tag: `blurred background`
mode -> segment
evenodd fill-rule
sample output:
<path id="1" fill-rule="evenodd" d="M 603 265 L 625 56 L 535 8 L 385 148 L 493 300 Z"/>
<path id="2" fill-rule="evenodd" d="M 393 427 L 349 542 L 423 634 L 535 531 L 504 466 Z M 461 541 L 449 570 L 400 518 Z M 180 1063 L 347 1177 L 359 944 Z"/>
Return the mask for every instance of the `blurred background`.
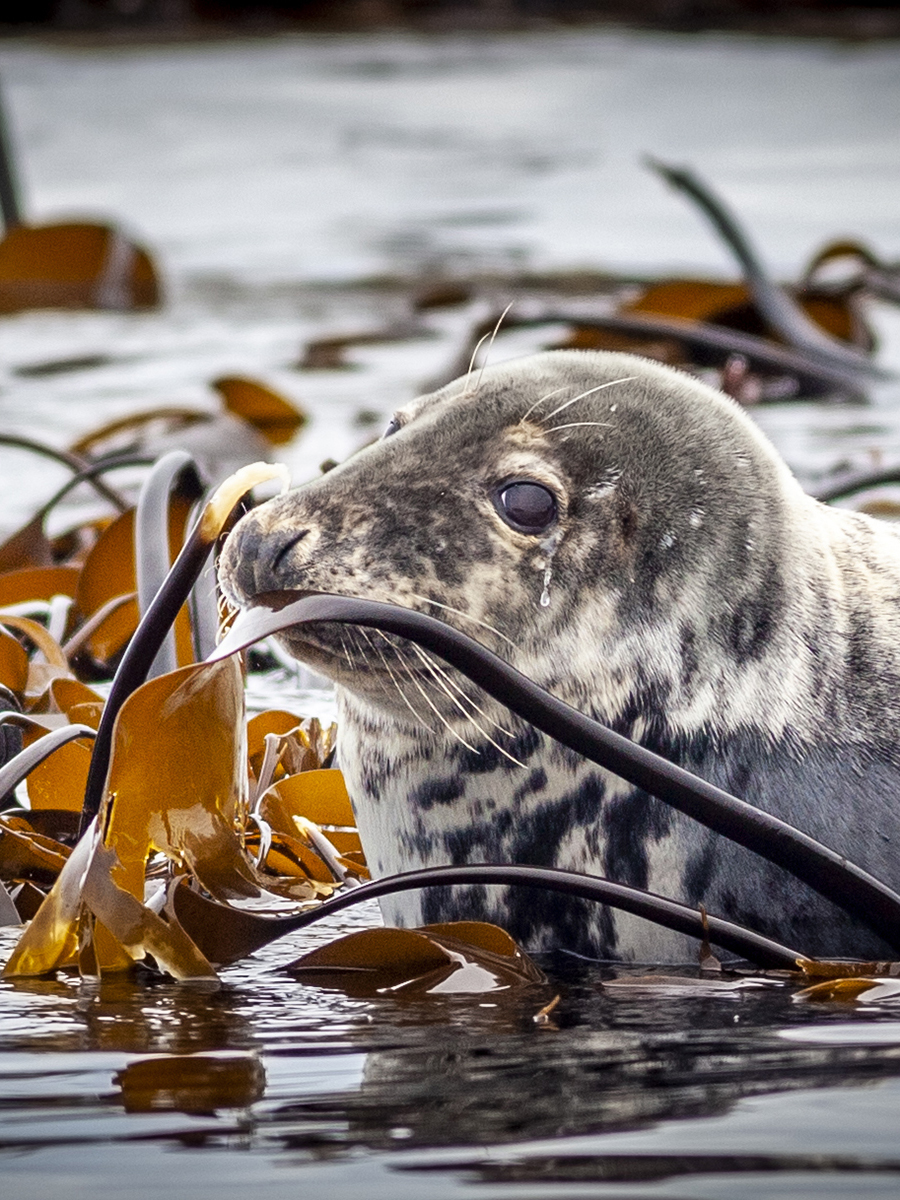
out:
<path id="1" fill-rule="evenodd" d="M 829 242 L 851 240 L 888 267 L 900 258 L 900 22 L 892 6 L 665 0 L 623 5 L 566 0 L 379 1 L 256 5 L 230 0 L 51 0 L 5 5 L 0 40 L 0 78 L 19 205 L 24 222 L 102 221 L 152 260 L 159 289 L 156 306 L 130 305 L 110 294 L 86 307 L 23 308 L 0 317 L 0 412 L 5 433 L 42 435 L 62 447 L 101 424 L 162 405 L 218 411 L 211 381 L 225 374 L 257 378 L 309 414 L 309 424 L 278 452 L 300 483 L 376 434 L 397 405 L 444 377 L 479 323 L 512 301 L 513 315 L 573 298 L 609 308 L 648 282 L 675 276 L 736 282 L 741 269 L 706 217 L 647 165 L 647 156 L 694 170 L 737 215 L 774 279 L 797 285 L 813 255 Z M 848 469 L 900 462 L 900 405 L 890 381 L 868 389 L 865 407 L 819 398 L 758 406 L 757 417 L 808 486 Z M 0 503 L 5 528 L 25 518 L 56 480 L 18 453 L 4 453 Z M 853 293 L 882 365 L 900 367 L 898 307 L 860 284 Z M 215 446 L 207 429 L 206 453 L 214 475 L 260 450 L 226 432 Z M 493 359 L 561 341 L 561 326 L 499 337 Z"/>
<path id="2" fill-rule="evenodd" d="M 46 25 L 60 29 L 115 29 L 166 28 L 177 33 L 201 25 L 225 27 L 231 24 L 261 28 L 296 25 L 341 28 L 408 25 L 421 28 L 506 27 L 544 21 L 587 22 L 609 19 L 682 30 L 739 28 L 800 33 L 875 36 L 896 33 L 897 19 L 890 0 L 853 4 L 823 0 L 793 0 L 792 4 L 769 0 L 517 0 L 306 0 L 277 0 L 267 3 L 252 3 L 247 0 L 7 0 L 4 20 L 11 25 Z"/>

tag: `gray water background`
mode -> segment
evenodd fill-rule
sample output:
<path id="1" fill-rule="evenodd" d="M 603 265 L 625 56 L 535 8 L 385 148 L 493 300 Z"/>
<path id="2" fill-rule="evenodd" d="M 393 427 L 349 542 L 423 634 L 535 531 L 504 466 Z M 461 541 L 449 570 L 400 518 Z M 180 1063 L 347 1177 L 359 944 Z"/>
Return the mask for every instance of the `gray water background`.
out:
<path id="1" fill-rule="evenodd" d="M 19 152 L 27 214 L 34 220 L 83 215 L 112 218 L 149 246 L 165 272 L 166 306 L 151 314 L 31 313 L 0 320 L 0 427 L 63 444 L 110 418 L 163 403 L 215 408 L 210 379 L 245 372 L 279 387 L 311 412 L 312 425 L 283 455 L 300 483 L 327 457 L 342 458 L 452 359 L 481 302 L 428 316 L 432 337 L 353 349 L 354 370 L 301 372 L 295 367 L 309 338 L 371 328 L 405 316 L 407 288 L 366 283 L 442 274 L 588 269 L 652 275 L 684 270 L 731 276 L 731 262 L 699 216 L 640 165 L 643 153 L 690 164 L 709 178 L 741 215 L 777 276 L 793 279 L 815 247 L 835 236 L 856 235 L 888 259 L 900 257 L 900 47 L 582 30 L 511 35 L 316 37 L 119 48 L 20 42 L 0 45 L 0 73 Z M 377 918 L 371 911 L 343 918 L 227 971 L 219 991 L 108 981 L 98 987 L 68 979 L 0 984 L 0 1184 L 4 1198 L 332 1194 L 491 1200 L 507 1197 L 874 1197 L 900 1194 L 900 1024 L 895 1007 L 797 1004 L 789 991 L 644 997 L 599 990 L 600 969 L 556 964 L 560 1028 L 540 1029 L 532 1018 L 549 993 L 404 1001 L 352 999 L 272 973 L 305 946 Z M 782 405 L 756 410 L 760 422 L 807 484 L 841 467 L 900 462 L 900 397 L 890 384 L 868 406 Z M 202 1114 L 127 1112 L 116 1074 L 137 1057 L 198 1052 L 256 1055 L 265 1073 L 265 1091 L 255 1102 Z M 16 451 L 0 457 L 0 528 L 13 529 L 65 476 Z M 872 307 L 883 362 L 900 370 L 900 322 L 895 309 Z M 228 430 L 206 453 L 223 472 L 247 451 Z M 525 337 L 499 338 L 493 359 L 529 349 Z M 16 936 L 0 931 L 2 959 Z"/>

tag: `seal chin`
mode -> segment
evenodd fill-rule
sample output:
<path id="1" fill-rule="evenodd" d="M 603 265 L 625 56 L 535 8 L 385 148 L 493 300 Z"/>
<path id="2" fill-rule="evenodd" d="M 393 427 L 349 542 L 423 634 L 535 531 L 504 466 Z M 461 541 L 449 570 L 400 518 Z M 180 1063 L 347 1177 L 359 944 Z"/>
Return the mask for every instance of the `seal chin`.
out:
<path id="1" fill-rule="evenodd" d="M 289 654 L 338 685 L 382 707 L 395 708 L 404 694 L 403 686 L 419 689 L 428 684 L 433 669 L 423 666 L 416 647 L 402 637 L 325 621 L 287 629 L 275 636 Z M 247 606 L 266 605 L 269 595 L 263 593 Z M 296 600 L 314 592 L 275 593 Z"/>

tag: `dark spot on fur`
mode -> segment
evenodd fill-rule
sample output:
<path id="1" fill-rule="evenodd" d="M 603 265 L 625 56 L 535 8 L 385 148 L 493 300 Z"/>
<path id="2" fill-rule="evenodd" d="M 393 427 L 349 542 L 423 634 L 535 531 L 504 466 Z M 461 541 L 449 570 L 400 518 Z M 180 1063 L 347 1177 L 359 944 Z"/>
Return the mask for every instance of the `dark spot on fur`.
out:
<path id="1" fill-rule="evenodd" d="M 560 844 L 570 830 L 569 806 L 564 799 L 542 802 L 536 809 L 519 815 L 515 828 L 515 838 L 512 849 L 514 861 L 541 866 L 560 865 L 559 850 Z"/>
<path id="2" fill-rule="evenodd" d="M 686 689 L 691 687 L 699 670 L 699 660 L 696 645 L 697 638 L 696 631 L 691 625 L 683 624 L 680 630 L 681 684 Z"/>
<path id="3" fill-rule="evenodd" d="M 473 749 L 460 745 L 453 748 L 452 756 L 456 770 L 464 774 L 487 774 L 496 770 L 501 763 L 506 761 L 497 748 L 487 742 Z"/>
<path id="4" fill-rule="evenodd" d="M 459 865 L 470 862 L 473 849 L 477 840 L 476 832 L 470 827 L 447 833 L 444 837 L 444 843 L 451 865 Z"/>
<path id="5" fill-rule="evenodd" d="M 715 866 L 716 856 L 714 844 L 711 839 L 702 850 L 690 854 L 686 862 L 682 880 L 683 886 L 683 897 L 686 902 L 695 904 L 703 900 L 712 880 Z"/>
<path id="6" fill-rule="evenodd" d="M 580 826 L 593 825 L 599 818 L 605 791 L 605 786 L 600 776 L 592 775 L 582 781 L 577 790 L 564 796 L 561 801 L 567 806 L 570 823 Z"/>
<path id="7" fill-rule="evenodd" d="M 849 615 L 849 626 L 847 638 L 847 664 L 849 671 L 866 682 L 872 672 L 872 664 L 869 649 L 873 640 L 872 621 L 860 610 L 852 610 Z"/>
<path id="8" fill-rule="evenodd" d="M 428 810 L 437 805 L 447 805 L 452 803 L 463 795 L 464 789 L 464 782 L 460 774 L 441 779 L 435 778 L 427 779 L 410 793 L 410 804 L 423 810 Z"/>
<path id="9" fill-rule="evenodd" d="M 543 738 L 537 729 L 530 725 L 525 724 L 510 745 L 506 747 L 510 754 L 521 762 L 525 762 L 536 753 L 542 744 Z M 509 760 L 503 760 L 510 765 Z"/>
<path id="10" fill-rule="evenodd" d="M 671 826 L 672 816 L 670 809 L 643 791 L 633 791 L 627 795 L 607 802 L 602 813 L 602 819 L 607 838 L 604 860 L 605 871 L 611 879 L 643 888 L 648 886 L 648 845 L 651 840 L 657 841 L 668 833 Z"/>
<path id="11" fill-rule="evenodd" d="M 520 801 L 527 797 L 544 791 L 547 785 L 548 779 L 546 771 L 542 766 L 529 773 L 528 777 L 514 792 L 514 801 Z"/>
<path id="12" fill-rule="evenodd" d="M 775 633 L 784 607 L 784 586 L 774 570 L 769 576 L 764 591 L 741 599 L 731 617 L 726 634 L 727 643 L 738 661 L 759 660 L 764 656 Z"/>
<path id="13" fill-rule="evenodd" d="M 623 540 L 627 542 L 632 540 L 635 536 L 638 526 L 638 514 L 637 509 L 633 503 L 622 498 L 619 505 L 618 513 Z"/>
<path id="14" fill-rule="evenodd" d="M 750 791 L 753 781 L 753 775 L 756 768 L 751 762 L 745 761 L 729 762 L 728 787 L 732 794 L 743 799 Z"/>

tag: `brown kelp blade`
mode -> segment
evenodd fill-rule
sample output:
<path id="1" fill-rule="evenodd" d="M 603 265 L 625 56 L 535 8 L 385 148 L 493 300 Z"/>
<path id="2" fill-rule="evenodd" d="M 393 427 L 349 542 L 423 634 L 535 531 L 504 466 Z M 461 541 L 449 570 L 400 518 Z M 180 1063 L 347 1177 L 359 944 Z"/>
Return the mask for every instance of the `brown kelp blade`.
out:
<path id="1" fill-rule="evenodd" d="M 377 928 L 357 931 L 321 946 L 282 968 L 302 981 L 328 987 L 336 987 L 355 996 L 375 996 L 387 992 L 396 997 L 444 994 L 483 994 L 546 982 L 544 975 L 503 929 L 485 922 L 460 922 L 409 929 Z"/>
<path id="2" fill-rule="evenodd" d="M 283 466 L 256 462 L 243 468 L 224 481 L 205 505 L 200 517 L 184 544 L 172 568 L 146 612 L 130 641 L 114 678 L 99 727 L 84 799 L 83 829 L 99 811 L 109 762 L 114 723 L 123 703 L 146 678 L 152 663 L 166 635 L 199 575 L 213 546 L 225 527 L 236 506 L 254 486 L 277 477 L 286 483 L 286 471 Z"/>
<path id="3" fill-rule="evenodd" d="M 646 162 L 670 184 L 690 197 L 711 221 L 741 265 L 748 287 L 758 308 L 768 323 L 792 347 L 822 361 L 826 365 L 846 367 L 873 376 L 890 377 L 859 350 L 833 338 L 809 318 L 801 306 L 785 291 L 772 281 L 743 229 L 721 200 L 705 182 L 689 169 L 670 166 L 649 157 Z"/>
<path id="4" fill-rule="evenodd" d="M 240 613 L 212 660 L 240 650 L 261 638 L 299 624 L 326 622 L 359 625 L 397 634 L 435 652 L 515 713 L 552 737 L 722 835 L 778 865 L 869 926 L 890 945 L 900 949 L 900 895 L 845 858 L 786 823 L 729 794 L 598 723 L 553 696 L 467 635 L 426 614 L 379 602 L 322 594 L 297 596 L 295 591 L 258 596 L 253 607 Z"/>
<path id="5" fill-rule="evenodd" d="M 64 865 L 50 891 L 17 944 L 2 973 L 6 978 L 42 975 L 80 961 L 83 973 L 96 975 L 102 969 L 121 970 L 150 954 L 156 963 L 176 979 L 215 979 L 214 970 L 176 921 L 166 921 L 119 884 L 114 875 L 120 866 L 115 850 L 104 845 L 96 821 L 90 825 Z"/>
<path id="6" fill-rule="evenodd" d="M 7 313 L 36 308 L 60 308 L 129 310 L 155 307 L 159 301 L 160 288 L 156 270 L 148 252 L 110 225 L 90 222 L 70 222 L 34 226 L 20 225 L 10 230 L 0 242 L 0 312 Z"/>
<path id="7" fill-rule="evenodd" d="M 260 869 L 247 852 L 246 769 L 243 674 L 235 657 L 212 663 L 192 664 L 146 682 L 129 695 L 119 710 L 100 816 L 76 847 L 78 873 L 63 866 L 51 891 L 17 945 L 6 971 L 10 975 L 44 973 L 77 961 L 83 972 L 92 975 L 125 969 L 149 955 L 176 979 L 214 978 L 213 969 L 175 918 L 164 920 L 144 898 L 150 857 L 164 856 L 177 872 L 186 872 L 218 901 L 251 900 L 278 909 L 330 893 L 334 880 L 319 885 L 301 869 L 280 871 L 267 854 Z M 28 837 L 28 830 L 10 826 L 9 843 Z M 311 777 L 340 778 L 336 771 L 311 771 Z M 336 815 L 344 817 L 346 806 L 337 806 Z"/>
<path id="8" fill-rule="evenodd" d="M 288 443 L 307 422 L 307 416 L 283 396 L 257 381 L 243 377 L 228 376 L 216 379 L 212 385 L 222 398 L 227 409 L 259 430 L 272 445 L 281 445 Z"/>
<path id="9" fill-rule="evenodd" d="M 15 757 L 0 768 L 0 795 L 4 795 L 24 779 L 34 767 L 60 747 L 77 738 L 93 738 L 96 734 L 89 726 L 81 724 L 72 724 L 47 733 L 37 741 L 26 747 Z"/>
<path id="10" fill-rule="evenodd" d="M 732 328 L 751 335 L 762 336 L 766 331 L 765 323 L 755 306 L 746 285 L 720 282 L 706 279 L 679 278 L 665 280 L 648 285 L 638 297 L 622 306 L 622 312 L 682 318 Z M 871 336 L 858 320 L 847 295 L 829 296 L 802 296 L 798 301 L 804 312 L 820 327 L 842 342 L 850 343 L 857 339 L 865 339 L 865 349 L 872 346 Z"/>

